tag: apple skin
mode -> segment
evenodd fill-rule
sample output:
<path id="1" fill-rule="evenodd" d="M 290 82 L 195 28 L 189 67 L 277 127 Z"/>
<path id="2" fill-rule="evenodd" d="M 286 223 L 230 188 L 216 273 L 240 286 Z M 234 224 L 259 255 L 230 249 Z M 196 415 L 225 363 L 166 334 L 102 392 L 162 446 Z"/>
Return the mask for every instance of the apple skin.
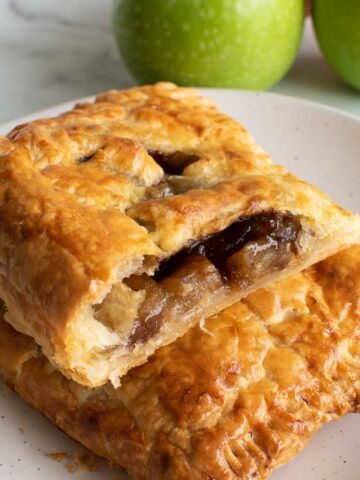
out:
<path id="1" fill-rule="evenodd" d="M 314 0 L 313 5 L 313 20 L 316 33 L 322 52 L 330 64 L 342 79 L 348 84 L 358 90 L 360 90 L 360 0 L 323 0 Z"/>
<path id="2" fill-rule="evenodd" d="M 292 64 L 298 50 L 302 35 L 304 19 L 304 0 L 113 0 L 113 26 L 118 48 L 128 68 L 136 80 L 142 83 L 151 83 L 161 80 L 169 80 L 181 85 L 239 88 L 257 90 L 270 88 L 285 74 Z"/>

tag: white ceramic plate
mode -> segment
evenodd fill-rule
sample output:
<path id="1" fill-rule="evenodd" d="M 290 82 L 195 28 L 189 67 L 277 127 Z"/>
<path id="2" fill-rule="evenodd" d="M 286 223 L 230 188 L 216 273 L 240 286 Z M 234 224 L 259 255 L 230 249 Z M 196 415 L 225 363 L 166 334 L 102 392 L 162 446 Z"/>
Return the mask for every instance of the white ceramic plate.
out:
<path id="1" fill-rule="evenodd" d="M 242 121 L 251 131 L 259 144 L 265 147 L 273 156 L 276 162 L 283 164 L 303 178 L 314 183 L 347 208 L 360 213 L 360 190 L 358 186 L 360 175 L 360 120 L 312 103 L 272 94 L 216 90 L 206 90 L 206 94 L 214 98 L 228 114 Z M 81 447 L 69 439 L 38 414 L 28 407 L 14 394 L 3 387 L 0 391 L 0 480 L 63 480 L 71 477 L 63 463 L 57 463 L 46 455 L 50 452 L 79 452 Z M 360 468 L 360 416 L 350 415 L 338 422 L 328 425 L 314 437 L 307 448 L 296 459 L 273 474 L 270 480 L 297 480 L 302 477 L 311 480 L 358 480 Z M 67 103 L 12 122 L 0 127 L 0 133 L 5 133 L 15 125 L 37 117 L 52 116 L 70 108 L 73 103 Z M 118 471 L 109 471 L 104 465 L 95 472 L 78 472 L 75 478 L 91 480 L 109 480 L 124 478 Z"/>

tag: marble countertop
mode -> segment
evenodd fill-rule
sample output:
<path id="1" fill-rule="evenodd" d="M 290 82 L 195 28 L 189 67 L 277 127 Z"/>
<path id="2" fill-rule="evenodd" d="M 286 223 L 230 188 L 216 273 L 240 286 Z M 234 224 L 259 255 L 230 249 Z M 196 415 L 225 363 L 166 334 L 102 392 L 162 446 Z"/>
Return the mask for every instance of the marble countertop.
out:
<path id="1" fill-rule="evenodd" d="M 110 14 L 112 0 L 0 0 L 0 63 L 1 67 L 0 84 L 0 122 L 4 122 L 40 109 L 69 100 L 90 95 L 103 90 L 131 86 L 133 82 L 117 53 L 111 30 Z M 360 95 L 343 84 L 337 77 L 323 59 L 316 44 L 309 20 L 306 26 L 301 50 L 293 67 L 287 75 L 273 90 L 279 93 L 296 96 L 324 103 L 330 106 L 342 109 L 360 117 Z"/>

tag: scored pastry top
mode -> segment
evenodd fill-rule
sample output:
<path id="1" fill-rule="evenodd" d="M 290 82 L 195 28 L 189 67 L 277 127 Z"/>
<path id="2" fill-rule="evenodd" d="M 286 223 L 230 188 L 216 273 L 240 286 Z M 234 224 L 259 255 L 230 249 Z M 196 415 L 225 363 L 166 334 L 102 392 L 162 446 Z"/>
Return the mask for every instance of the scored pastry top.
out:
<path id="1" fill-rule="evenodd" d="M 116 350 L 116 365 L 120 357 L 124 360 L 121 372 L 146 359 L 155 349 L 180 335 L 193 324 L 168 330 L 164 338 L 156 337 L 154 344 L 131 364 L 119 346 L 138 352 L 137 343 L 144 343 L 161 332 L 162 321 L 153 321 L 155 307 L 145 305 L 143 316 L 153 318 L 145 331 L 138 314 L 148 292 L 170 311 L 167 301 L 170 280 L 163 295 L 146 277 L 157 280 L 185 263 L 185 259 L 197 257 L 198 270 L 216 267 L 212 289 L 226 289 L 217 274 L 236 283 L 238 296 L 246 293 L 244 287 L 255 286 L 263 271 L 298 270 L 349 244 L 359 237 L 359 220 L 330 201 L 327 196 L 272 162 L 269 156 L 256 145 L 244 127 L 220 112 L 215 104 L 190 88 L 180 88 L 167 82 L 123 91 L 111 91 L 97 96 L 94 102 L 76 105 L 74 109 L 55 118 L 38 120 L 17 127 L 0 141 L 0 293 L 9 307 L 8 320 L 20 330 L 34 337 L 54 363 L 67 374 L 90 385 L 104 383 L 110 372 L 100 374 L 94 363 L 90 374 L 89 363 L 100 351 L 108 357 Z M 270 249 L 277 252 L 263 261 L 254 262 L 253 258 Z M 215 306 L 205 310 L 201 314 L 215 313 Z M 199 267 L 199 256 L 208 262 Z M 291 263 L 292 256 L 299 257 L 296 265 Z M 224 258 L 216 259 L 218 252 L 224 252 Z M 242 255 L 236 252 L 247 245 Z M 225 307 L 224 301 L 218 301 L 219 307 Z M 262 271 L 252 278 L 258 267 Z"/>
<path id="2" fill-rule="evenodd" d="M 334 215 L 334 206 L 325 195 L 291 175 L 282 167 L 273 163 L 268 155 L 254 143 L 250 134 L 243 126 L 221 113 L 213 103 L 194 90 L 162 82 L 154 86 L 142 87 L 123 92 L 112 91 L 98 96 L 94 103 L 79 104 L 73 110 L 53 119 L 38 120 L 15 128 L 7 137 L 15 147 L 6 158 L 3 174 L 7 182 L 2 190 L 17 200 L 18 208 L 9 212 L 21 222 L 25 216 L 36 222 L 17 230 L 18 236 L 23 235 L 34 226 L 45 231 L 84 264 L 92 275 L 109 278 L 103 261 L 116 258 L 122 267 L 129 262 L 129 255 L 144 255 L 165 256 L 208 234 L 225 228 L 238 216 L 239 210 L 251 214 L 268 209 L 285 208 L 314 217 L 319 209 L 314 200 L 322 204 L 330 218 Z M 57 230 L 51 229 L 56 216 Z"/>

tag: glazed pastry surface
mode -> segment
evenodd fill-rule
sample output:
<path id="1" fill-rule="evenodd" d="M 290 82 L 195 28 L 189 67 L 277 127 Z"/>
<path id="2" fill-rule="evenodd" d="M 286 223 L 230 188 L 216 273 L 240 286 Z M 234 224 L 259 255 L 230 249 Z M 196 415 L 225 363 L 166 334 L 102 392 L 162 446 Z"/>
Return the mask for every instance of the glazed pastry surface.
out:
<path id="1" fill-rule="evenodd" d="M 358 218 L 335 205 L 323 194 L 274 163 L 254 142 L 245 127 L 221 113 L 215 105 L 195 90 L 165 83 L 122 91 L 112 91 L 99 95 L 93 103 L 82 104 L 58 117 L 39 120 L 17 127 L 0 141 L 0 296 L 9 308 L 5 319 L 18 330 L 33 337 L 53 364 L 67 376 L 86 386 L 98 386 L 110 380 L 114 383 L 132 367 L 142 363 L 157 349 L 183 335 L 189 328 L 257 289 L 296 272 L 360 239 L 360 224 Z"/>

